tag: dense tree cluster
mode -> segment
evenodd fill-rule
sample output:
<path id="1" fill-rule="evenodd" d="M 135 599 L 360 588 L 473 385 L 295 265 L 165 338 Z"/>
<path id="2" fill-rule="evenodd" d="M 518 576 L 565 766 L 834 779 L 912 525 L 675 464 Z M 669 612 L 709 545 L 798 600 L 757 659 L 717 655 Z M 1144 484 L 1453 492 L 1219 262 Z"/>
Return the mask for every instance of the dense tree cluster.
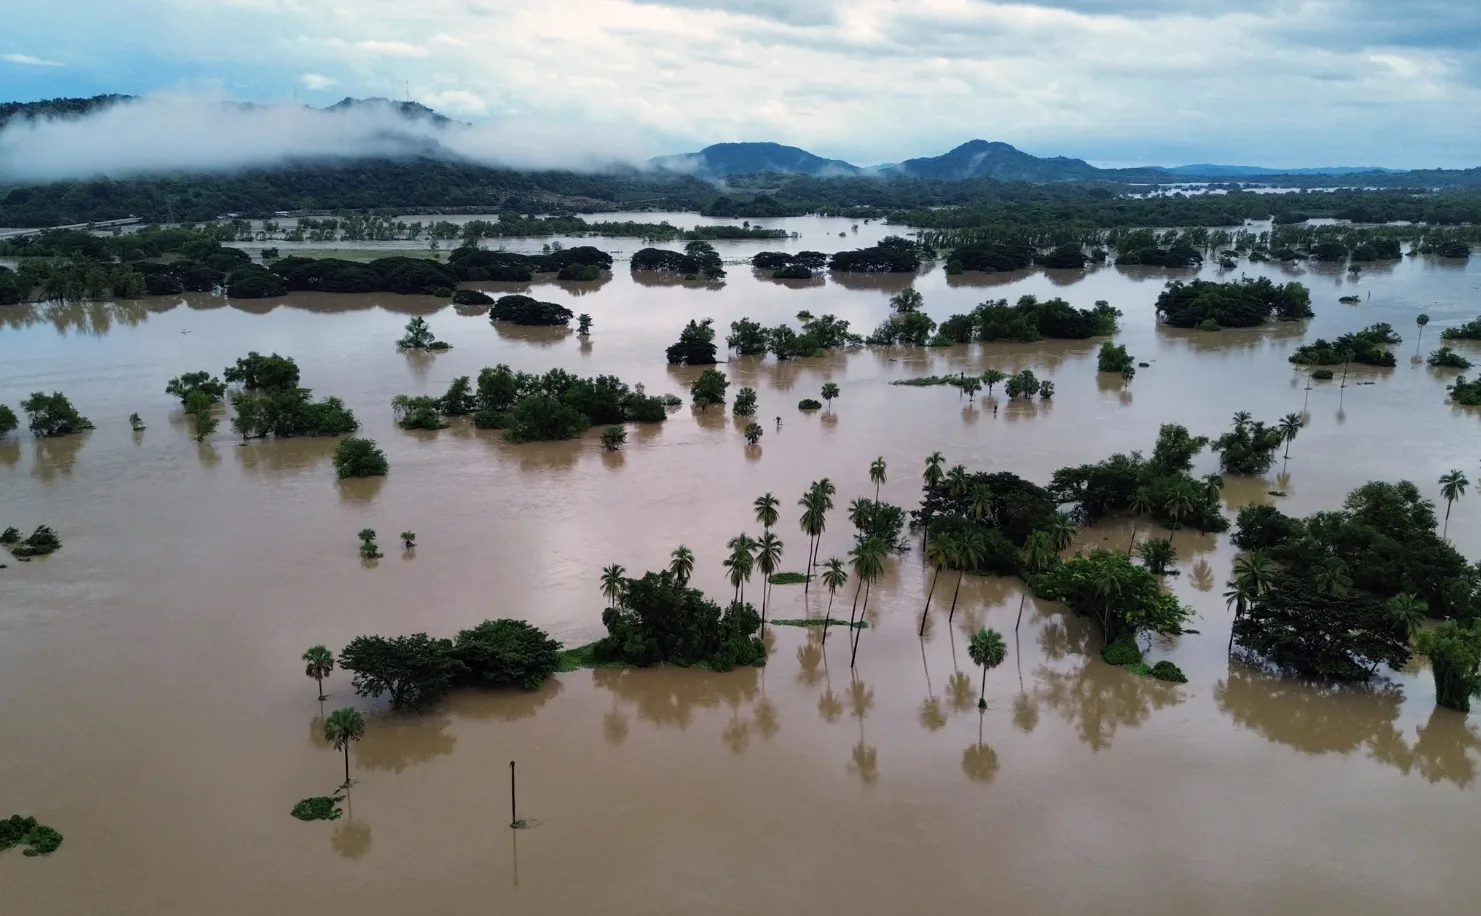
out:
<path id="1" fill-rule="evenodd" d="M 513 324 L 531 326 L 567 326 L 574 315 L 572 311 L 556 303 L 540 301 L 524 295 L 514 294 L 500 297 L 491 306 L 489 316 L 491 321 L 506 321 Z"/>
<path id="2" fill-rule="evenodd" d="M 1462 375 L 1457 377 L 1453 383 L 1447 387 L 1452 404 L 1462 406 L 1481 406 L 1481 377 L 1474 380 L 1468 380 Z"/>
<path id="3" fill-rule="evenodd" d="M 872 541 L 889 551 L 904 551 L 908 546 L 904 537 L 908 514 L 901 507 L 881 501 L 863 498 L 854 501 L 849 508 L 849 518 L 855 529 L 856 547 Z"/>
<path id="4" fill-rule="evenodd" d="M 1202 252 L 1186 240 L 1179 239 L 1177 243 L 1166 247 L 1159 247 L 1159 240 L 1156 233 L 1146 228 L 1120 233 L 1115 240 L 1116 264 L 1123 266 L 1141 265 L 1174 268 L 1184 268 L 1202 265 L 1204 258 Z"/>
<path id="5" fill-rule="evenodd" d="M 380 258 L 365 262 L 328 258 L 289 257 L 276 260 L 269 270 L 280 277 L 287 290 L 344 293 L 388 292 L 406 294 L 431 294 L 439 290 L 451 290 L 457 286 L 459 277 L 447 267 L 436 261 L 402 256 Z"/>
<path id="6" fill-rule="evenodd" d="M 633 254 L 630 263 L 631 270 L 679 274 L 688 278 L 723 279 L 726 275 L 721 259 L 712 245 L 703 241 L 694 241 L 687 244 L 683 253 L 657 248 L 644 248 Z"/>
<path id="7" fill-rule="evenodd" d="M 912 530 L 925 531 L 928 541 L 947 535 L 964 544 L 971 542 L 974 548 L 959 567 L 971 572 L 1005 575 L 1020 573 L 1021 550 L 1032 533 L 1050 526 L 1056 517 L 1056 502 L 1049 491 L 1008 472 L 968 472 L 960 465 L 943 473 L 939 480 L 925 482 L 920 508 L 909 513 Z"/>
<path id="8" fill-rule="evenodd" d="M 29 428 L 37 438 L 57 437 L 93 429 L 93 424 L 78 412 L 65 395 L 60 392 L 54 392 L 49 395 L 42 392 L 34 392 L 20 404 L 27 416 Z"/>
<path id="9" fill-rule="evenodd" d="M 1229 282 L 1195 280 L 1189 283 L 1173 280 L 1157 298 L 1156 310 L 1167 324 L 1178 327 L 1215 329 L 1219 327 L 1254 327 L 1273 318 L 1277 320 L 1296 320 L 1312 317 L 1309 290 L 1297 281 L 1278 286 L 1263 276 L 1256 279 L 1246 278 Z"/>
<path id="10" fill-rule="evenodd" d="M 1285 443 L 1287 434 L 1279 425 L 1267 425 L 1260 421 L 1253 421 L 1247 412 L 1241 412 L 1235 415 L 1231 430 L 1213 441 L 1212 449 L 1220 455 L 1221 468 L 1226 473 L 1250 476 L 1257 476 L 1269 470 L 1281 445 Z"/>
<path id="11" fill-rule="evenodd" d="M 879 273 L 913 273 L 919 269 L 924 253 L 916 243 L 898 236 L 887 236 L 876 245 L 869 248 L 836 252 L 829 260 L 829 269 L 836 271 Z"/>
<path id="12" fill-rule="evenodd" d="M 706 318 L 701 321 L 690 320 L 681 333 L 677 342 L 666 349 L 667 362 L 672 365 L 712 365 L 716 363 L 717 346 L 714 342 L 716 333 L 713 327 L 713 319 Z"/>
<path id="13" fill-rule="evenodd" d="M 826 350 L 862 344 L 862 338 L 849 332 L 849 323 L 829 314 L 815 317 L 805 311 L 798 315 L 802 322 L 802 334 L 783 324 L 769 329 L 748 318 L 742 318 L 731 323 L 731 332 L 726 339 L 727 347 L 736 351 L 740 355 L 759 356 L 771 353 L 779 362 L 798 357 L 812 357 Z M 709 351 L 701 349 L 700 356 Z"/>
<path id="14" fill-rule="evenodd" d="M 1311 343 L 1300 346 L 1289 358 L 1290 362 L 1300 365 L 1329 366 L 1351 362 L 1389 368 L 1396 366 L 1396 357 L 1385 347 L 1400 343 L 1402 339 L 1388 323 L 1376 323 L 1360 331 L 1343 334 L 1334 341 L 1319 338 Z"/>
<path id="15" fill-rule="evenodd" d="M 339 666 L 353 673 L 353 686 L 358 695 L 373 698 L 388 694 L 393 709 L 421 711 L 445 695 L 453 686 L 537 689 L 558 668 L 561 645 L 539 629 L 523 621 L 499 618 L 459 632 L 455 639 L 435 639 L 423 633 L 395 637 L 363 636 L 351 640 L 340 653 Z"/>
<path id="16" fill-rule="evenodd" d="M 672 572 L 665 570 L 622 580 L 614 606 L 606 609 L 601 616 L 609 634 L 591 647 L 592 656 L 600 662 L 615 662 L 641 667 L 663 664 L 707 667 L 720 672 L 739 666 L 764 666 L 767 650 L 756 634 L 761 619 L 751 605 L 733 601 L 724 611 L 700 591 L 677 580 Z"/>
<path id="17" fill-rule="evenodd" d="M 906 311 L 897 313 L 886 319 L 865 339 L 865 343 L 872 346 L 924 346 L 931 342 L 933 333 L 938 325 L 924 311 Z"/>
<path id="18" fill-rule="evenodd" d="M 388 473 L 388 463 L 383 452 L 373 440 L 356 437 L 347 437 L 339 442 L 332 457 L 338 479 L 384 476 Z"/>
<path id="19" fill-rule="evenodd" d="M 946 273 L 956 275 L 965 271 L 984 272 L 994 272 L 1026 269 L 1033 265 L 1036 252 L 1030 245 L 1021 243 L 978 242 L 954 248 L 947 256 Z"/>
<path id="20" fill-rule="evenodd" d="M 1091 309 L 1077 309 L 1061 298 L 1041 300 L 1032 295 L 1023 295 L 1013 306 L 1005 299 L 983 302 L 967 315 L 953 315 L 942 323 L 938 343 L 955 343 L 1005 341 L 1033 342 L 1043 339 L 1085 339 L 1114 333 L 1122 313 L 1104 301 L 1097 301 Z"/>
<path id="21" fill-rule="evenodd" d="M 446 417 L 471 412 L 474 425 L 482 429 L 503 429 L 505 440 L 515 443 L 563 440 L 579 436 L 591 425 L 612 425 L 629 421 L 660 422 L 668 418 L 664 398 L 648 395 L 641 385 L 632 387 L 613 376 L 582 378 L 558 368 L 540 375 L 515 371 L 503 364 L 481 370 L 470 401 L 466 377 L 455 380 L 446 395 L 437 402 L 437 410 Z M 403 413 L 403 425 L 410 414 Z"/>
<path id="22" fill-rule="evenodd" d="M 485 249 L 465 245 L 449 253 L 447 269 L 460 280 L 476 281 L 485 280 L 512 282 L 528 282 L 535 274 L 556 273 L 559 279 L 575 279 L 588 280 L 599 279 L 602 271 L 611 270 L 612 256 L 592 246 L 575 246 L 568 248 L 556 248 L 545 254 L 526 254 Z"/>
<path id="23" fill-rule="evenodd" d="M 817 251 L 805 250 L 793 253 L 771 251 L 759 253 L 752 258 L 752 266 L 759 270 L 770 270 L 776 279 L 810 279 L 816 271 L 824 267 L 827 261 L 827 255 Z"/>
<path id="24" fill-rule="evenodd" d="M 1067 559 L 1051 561 L 1044 570 L 1031 576 L 1029 582 L 1036 596 L 1065 603 L 1074 614 L 1097 621 L 1107 644 L 1144 633 L 1176 635 L 1182 632 L 1182 625 L 1193 615 L 1191 610 L 1163 588 L 1161 582 L 1151 571 L 1134 563 L 1123 553 L 1097 549 Z"/>
<path id="25" fill-rule="evenodd" d="M 231 396 L 233 410 L 232 429 L 244 439 L 265 437 L 334 436 L 355 432 L 359 425 L 352 412 L 335 396 L 315 402 L 309 389 L 299 387 L 300 371 L 293 359 L 275 354 L 264 356 L 254 350 L 225 369 L 222 378 L 228 383 L 241 385 L 245 389 Z"/>
<path id="26" fill-rule="evenodd" d="M 1128 379 L 1134 376 L 1136 370 L 1135 359 L 1127 350 L 1125 346 L 1116 344 L 1106 341 L 1101 346 L 1098 354 L 1097 367 L 1099 372 L 1106 372 L 1119 374 Z"/>
<path id="27" fill-rule="evenodd" d="M 1481 340 L 1481 317 L 1458 326 L 1447 328 L 1441 331 L 1441 338 L 1448 340 Z"/>
<path id="28" fill-rule="evenodd" d="M 1472 367 L 1471 361 L 1448 346 L 1442 346 L 1431 353 L 1427 359 L 1427 364 L 1434 368 L 1441 368 L 1468 369 Z"/>
<path id="29" fill-rule="evenodd" d="M 1061 468 L 1052 475 L 1048 490 L 1057 504 L 1073 504 L 1077 517 L 1089 525 L 1118 514 L 1146 515 L 1174 527 L 1187 525 L 1204 532 L 1221 532 L 1230 526 L 1220 510 L 1222 481 L 1217 478 L 1194 478 L 1191 473 L 1193 458 L 1209 444 L 1208 438 L 1192 436 L 1184 426 L 1163 424 L 1150 460 L 1138 452 L 1116 454 L 1098 463 Z"/>

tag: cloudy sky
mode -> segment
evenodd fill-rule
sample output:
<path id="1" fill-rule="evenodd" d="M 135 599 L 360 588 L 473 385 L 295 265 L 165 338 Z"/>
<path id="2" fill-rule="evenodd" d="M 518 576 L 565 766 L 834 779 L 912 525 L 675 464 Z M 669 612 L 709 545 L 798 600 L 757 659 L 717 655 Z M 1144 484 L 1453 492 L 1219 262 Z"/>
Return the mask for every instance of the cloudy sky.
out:
<path id="1" fill-rule="evenodd" d="M 1481 0 L 792 0 L 49 0 L 13 5 L 0 18 L 0 95 L 17 100 L 108 92 L 222 94 L 243 100 L 330 103 L 346 95 L 410 97 L 459 118 L 559 142 L 607 139 L 646 154 L 681 152 L 717 141 L 774 140 L 864 165 L 938 153 L 973 137 L 1006 141 L 1035 154 L 1077 156 L 1105 166 L 1207 162 L 1284 166 L 1468 167 L 1481 162 Z"/>

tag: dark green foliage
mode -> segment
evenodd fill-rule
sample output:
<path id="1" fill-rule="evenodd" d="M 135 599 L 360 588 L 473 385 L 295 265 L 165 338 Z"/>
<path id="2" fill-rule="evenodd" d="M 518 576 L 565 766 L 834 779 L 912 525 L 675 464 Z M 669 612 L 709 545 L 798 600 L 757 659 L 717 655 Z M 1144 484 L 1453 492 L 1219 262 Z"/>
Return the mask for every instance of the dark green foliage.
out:
<path id="1" fill-rule="evenodd" d="M 391 292 L 406 294 L 429 294 L 440 288 L 450 289 L 457 286 L 458 278 L 451 269 L 433 260 L 396 256 L 364 262 L 329 258 L 310 258 L 289 256 L 276 261 L 269 270 L 280 277 L 287 290 L 296 290 L 341 293 Z"/>
<path id="2" fill-rule="evenodd" d="M 773 271 L 773 277 L 777 279 L 807 280 L 812 279 L 814 275 L 813 270 L 800 264 L 790 264 Z"/>
<path id="3" fill-rule="evenodd" d="M 453 293 L 452 300 L 454 304 L 466 305 L 487 306 L 494 304 L 494 299 L 485 293 L 472 289 L 458 289 Z"/>
<path id="4" fill-rule="evenodd" d="M 0 404 L 0 436 L 6 435 L 18 428 L 19 422 L 17 416 L 14 412 L 8 405 Z"/>
<path id="5" fill-rule="evenodd" d="M 850 507 L 850 520 L 856 528 L 856 544 L 861 545 L 873 539 L 890 551 L 904 551 L 908 546 L 904 534 L 907 519 L 905 511 L 900 507 L 884 502 L 861 498 Z"/>
<path id="6" fill-rule="evenodd" d="M 438 399 L 427 396 L 419 396 L 413 397 L 403 395 L 393 399 L 392 405 L 398 417 L 398 425 L 403 429 L 436 430 L 446 428 L 448 424 L 442 418 L 441 404 Z"/>
<path id="7" fill-rule="evenodd" d="M 1431 353 L 1427 360 L 1429 366 L 1439 368 L 1469 369 L 1472 365 L 1471 361 L 1448 346 L 1443 346 Z"/>
<path id="8" fill-rule="evenodd" d="M 1177 560 L 1177 553 L 1168 538 L 1149 538 L 1137 545 L 1137 553 L 1147 569 L 1155 575 L 1164 575 Z"/>
<path id="9" fill-rule="evenodd" d="M 666 420 L 667 414 L 662 398 L 645 394 L 641 385 L 631 389 L 613 375 L 582 379 L 558 368 L 541 375 L 513 371 L 506 364 L 480 371 L 476 392 L 466 405 L 473 410 L 473 424 L 479 429 L 504 429 L 508 440 L 514 442 L 568 439 L 579 435 L 590 425 L 610 425 L 628 421 L 659 422 Z"/>
<path id="10" fill-rule="evenodd" d="M 445 694 L 455 679 L 465 671 L 463 664 L 454 657 L 452 640 L 432 639 L 424 633 L 398 637 L 360 636 L 350 641 L 341 652 L 339 662 L 341 668 L 354 673 L 352 684 L 358 695 L 373 698 L 389 693 L 393 710 L 409 709 L 419 711 Z"/>
<path id="11" fill-rule="evenodd" d="M 707 279 L 723 279 L 726 274 L 719 256 L 711 244 L 703 241 L 694 241 L 687 244 L 684 253 L 654 248 L 642 248 L 631 257 L 630 266 L 632 271 L 649 271 L 680 274 L 686 276 L 701 276 Z"/>
<path id="12" fill-rule="evenodd" d="M 921 266 L 922 254 L 916 243 L 898 236 L 888 236 L 874 247 L 835 253 L 829 260 L 829 269 L 837 271 L 885 273 L 913 273 Z"/>
<path id="13" fill-rule="evenodd" d="M 1301 521 L 1287 516 L 1274 506 L 1252 504 L 1239 509 L 1237 516 L 1236 532 L 1231 536 L 1231 542 L 1237 547 L 1244 551 L 1268 550 L 1304 535 L 1304 527 Z"/>
<path id="14" fill-rule="evenodd" d="M 1437 705 L 1469 713 L 1471 698 L 1481 693 L 1481 627 L 1474 622 L 1468 627 L 1462 627 L 1451 621 L 1446 621 L 1437 626 L 1434 630 L 1420 633 L 1417 639 L 1417 652 L 1429 658 L 1435 683 Z"/>
<path id="15" fill-rule="evenodd" d="M 355 478 L 386 475 L 388 471 L 388 463 L 384 454 L 372 439 L 349 437 L 339 442 L 334 452 L 332 460 L 339 479 Z"/>
<path id="16" fill-rule="evenodd" d="M 815 251 L 802 251 L 795 254 L 771 251 L 759 253 L 752 258 L 752 266 L 757 269 L 775 271 L 774 276 L 781 278 L 805 279 L 812 277 L 812 271 L 822 268 L 827 261 L 827 254 Z"/>
<path id="17" fill-rule="evenodd" d="M 1330 369 L 1320 368 L 1309 373 L 1312 379 L 1320 381 L 1328 381 L 1334 379 L 1334 372 Z"/>
<path id="18" fill-rule="evenodd" d="M 1010 400 L 1020 398 L 1031 398 L 1040 392 L 1043 386 L 1031 370 L 1025 369 L 1008 378 L 1005 383 L 1005 393 Z"/>
<path id="19" fill-rule="evenodd" d="M 604 447 L 609 451 L 617 451 L 626 441 L 627 437 L 626 430 L 621 426 L 614 425 L 606 427 L 602 432 L 600 438 Z"/>
<path id="20" fill-rule="evenodd" d="M 1098 371 L 1102 372 L 1117 373 L 1129 378 L 1135 373 L 1135 360 L 1128 352 L 1124 345 L 1117 345 L 1107 341 L 1101 344 L 1098 356 Z"/>
<path id="21" fill-rule="evenodd" d="M 79 414 L 62 392 L 54 392 L 50 395 L 34 391 L 21 405 L 28 418 L 29 428 L 37 438 L 62 436 L 93 429 L 93 424 L 85 417 Z"/>
<path id="22" fill-rule="evenodd" d="M 1294 320 L 1312 317 L 1309 291 L 1302 284 L 1293 282 L 1280 286 L 1263 277 L 1221 283 L 1212 281 L 1196 280 L 1186 284 L 1179 281 L 1170 282 L 1156 301 L 1156 310 L 1166 323 L 1173 326 L 1192 328 L 1211 320 L 1221 327 L 1254 327 L 1272 318 L 1279 320 Z"/>
<path id="23" fill-rule="evenodd" d="M 1150 671 L 1150 675 L 1157 679 L 1173 683 L 1186 683 L 1188 679 L 1179 667 L 1170 661 L 1164 660 L 1153 665 Z"/>
<path id="24" fill-rule="evenodd" d="M 491 687 L 517 687 L 534 691 L 557 669 L 561 644 L 549 638 L 548 634 L 524 621 L 511 619 L 487 620 L 473 628 L 460 631 L 454 640 L 451 655 L 465 668 L 457 674 L 457 683 Z"/>
<path id="25" fill-rule="evenodd" d="M 451 348 L 449 344 L 437 340 L 422 316 L 414 316 L 405 327 L 405 334 L 397 343 L 397 347 L 401 349 L 446 350 Z"/>
<path id="26" fill-rule="evenodd" d="M 293 359 L 274 353 L 265 357 L 253 350 L 245 357 L 238 359 L 234 365 L 225 369 L 222 376 L 227 383 L 239 384 L 249 391 L 267 392 L 298 388 L 300 377 L 299 369 Z"/>
<path id="27" fill-rule="evenodd" d="M 1469 244 L 1460 240 L 1451 240 L 1440 244 L 1434 251 L 1441 257 L 1460 258 L 1469 258 L 1471 249 Z"/>
<path id="28" fill-rule="evenodd" d="M 871 345 L 889 346 L 893 345 L 924 346 L 931 340 L 931 336 L 937 324 L 923 312 L 912 311 L 893 315 L 887 319 L 864 341 Z"/>
<path id="29" fill-rule="evenodd" d="M 1120 667 L 1137 664 L 1143 662 L 1143 655 L 1135 640 L 1131 635 L 1127 634 L 1103 645 L 1100 651 L 1101 659 L 1109 664 Z"/>
<path id="30" fill-rule="evenodd" d="M 226 277 L 224 285 L 226 295 L 231 298 L 244 299 L 254 299 L 278 297 L 286 295 L 289 287 L 279 275 L 260 265 L 254 264 L 245 264 L 233 269 Z"/>
<path id="31" fill-rule="evenodd" d="M 1134 265 L 1153 266 L 1172 268 L 1185 268 L 1201 265 L 1204 259 L 1202 253 L 1189 245 L 1181 245 L 1168 249 L 1150 247 L 1137 250 L 1118 249 L 1116 260 L 1117 265 L 1126 266 Z"/>
<path id="32" fill-rule="evenodd" d="M 338 820 L 343 813 L 338 805 L 344 799 L 343 795 L 337 794 L 333 796 L 321 796 L 305 798 L 294 805 L 290 813 L 294 818 L 304 821 L 327 820 Z"/>
<path id="33" fill-rule="evenodd" d="M 701 321 L 691 320 L 681 332 L 679 340 L 666 349 L 667 363 L 677 365 L 712 365 L 716 363 L 715 333 L 712 318 Z"/>
<path id="34" fill-rule="evenodd" d="M 1462 375 L 1457 377 L 1454 383 L 1447 387 L 1452 404 L 1463 406 L 1481 406 L 1481 377 L 1473 381 L 1469 381 Z"/>
<path id="35" fill-rule="evenodd" d="M 963 343 L 978 340 L 986 342 L 999 341 L 1033 342 L 1043 339 L 1084 339 L 1112 334 L 1116 331 L 1121 312 L 1103 301 L 1097 301 L 1092 309 L 1076 309 L 1060 297 L 1042 301 L 1031 295 L 1024 295 L 1011 307 L 1006 299 L 983 302 L 967 315 L 953 315 L 942 324 L 938 342 Z"/>
<path id="36" fill-rule="evenodd" d="M 11 550 L 14 557 L 21 558 L 48 555 L 61 549 L 62 545 L 58 536 L 53 529 L 45 525 L 39 525 L 31 535 L 24 539 L 19 539 L 17 531 L 15 541 L 4 543 L 13 543 Z M 7 529 L 7 534 L 16 529 Z"/>
<path id="37" fill-rule="evenodd" d="M 763 355 L 768 351 L 770 343 L 766 329 L 758 323 L 745 317 L 731 323 L 731 334 L 726 337 L 727 347 L 744 356 Z"/>
<path id="38" fill-rule="evenodd" d="M 590 282 L 600 280 L 603 273 L 602 269 L 593 264 L 569 264 L 559 269 L 557 273 L 557 280 L 564 281 Z"/>
<path id="39" fill-rule="evenodd" d="M 823 405 L 818 400 L 811 398 L 804 398 L 798 402 L 798 409 L 804 411 L 811 411 L 821 409 Z"/>
<path id="40" fill-rule="evenodd" d="M 1083 269 L 1088 259 L 1079 245 L 1065 244 L 1054 248 L 1046 254 L 1035 256 L 1035 262 L 1049 269 Z"/>
<path id="41" fill-rule="evenodd" d="M 239 393 L 231 399 L 236 414 L 232 421 L 233 429 L 245 438 L 345 435 L 357 431 L 359 424 L 353 413 L 336 396 L 314 402 L 309 389 L 291 388 L 287 389 L 267 389 L 260 393 Z"/>
<path id="42" fill-rule="evenodd" d="M 1055 518 L 1056 502 L 1050 492 L 1011 473 L 968 473 L 963 470 L 959 477 L 950 477 L 933 486 L 924 487 L 920 509 L 910 512 L 910 525 L 913 530 L 927 530 L 931 539 L 948 533 L 958 537 L 975 533 L 982 535 L 984 541 L 981 562 L 968 571 L 1007 575 L 1018 574 L 1020 565 L 1019 551 L 1032 533 L 1048 526 Z M 977 519 L 970 511 L 978 493 L 991 504 L 992 511 Z"/>
<path id="43" fill-rule="evenodd" d="M 537 393 L 521 398 L 503 421 L 504 438 L 511 443 L 521 443 L 537 441 L 556 441 L 574 438 L 581 435 L 591 424 L 585 415 L 549 394 Z"/>
<path id="44" fill-rule="evenodd" d="M 860 619 L 851 623 L 846 620 L 835 619 L 831 618 L 793 618 L 771 619 L 767 622 L 771 625 L 808 628 L 817 627 L 852 627 L 856 629 L 868 628 L 869 624 L 866 620 Z"/>
<path id="45" fill-rule="evenodd" d="M 460 376 L 455 378 L 443 396 L 437 400 L 438 407 L 441 413 L 447 416 L 462 416 L 471 412 L 476 407 L 476 399 L 472 391 L 470 376 Z"/>
<path id="46" fill-rule="evenodd" d="M 19 529 L 13 526 L 4 529 L 0 534 L 0 545 L 8 546 L 19 542 L 21 538 Z"/>
<path id="47" fill-rule="evenodd" d="M 1349 361 L 1381 367 L 1393 367 L 1396 363 L 1395 356 L 1383 345 L 1400 343 L 1401 339 L 1387 323 L 1377 323 L 1361 331 L 1342 335 L 1332 342 L 1320 338 L 1312 343 L 1299 347 L 1288 360 L 1299 365 L 1339 365 Z"/>
<path id="48" fill-rule="evenodd" d="M 1029 583 L 1035 595 L 1045 599 L 1063 601 L 1076 615 L 1092 619 L 1099 623 L 1106 640 L 1113 642 L 1118 638 L 1148 632 L 1169 635 L 1177 635 L 1192 612 L 1172 595 L 1163 591 L 1157 578 L 1121 553 L 1096 549 L 1086 555 L 1080 554 L 1051 564 L 1046 570 L 1031 577 Z"/>
<path id="49" fill-rule="evenodd" d="M 949 263 L 948 272 L 957 273 L 964 271 L 993 272 L 1026 269 L 1032 265 L 1034 252 L 1030 246 L 1022 244 L 977 243 L 955 248 L 947 257 Z"/>
<path id="50" fill-rule="evenodd" d="M 489 313 L 491 321 L 507 321 L 514 324 L 530 326 L 566 326 L 574 316 L 573 311 L 555 303 L 538 301 L 527 295 L 505 295 L 494 302 Z"/>
<path id="51" fill-rule="evenodd" d="M 22 289 L 15 272 L 8 267 L 0 266 L 0 305 L 14 305 L 22 301 L 28 291 Z"/>
<path id="52" fill-rule="evenodd" d="M 204 371 L 186 373 L 170 380 L 165 389 L 166 393 L 180 398 L 183 404 L 188 404 L 190 394 L 197 392 L 206 398 L 208 404 L 218 403 L 223 399 L 227 387 L 225 383 Z"/>
<path id="53" fill-rule="evenodd" d="M 736 416 L 753 416 L 757 408 L 757 394 L 754 388 L 744 387 L 737 392 L 732 405 L 732 413 Z"/>
<path id="54" fill-rule="evenodd" d="M 808 580 L 808 576 L 804 573 L 798 572 L 781 572 L 773 574 L 770 578 L 771 585 L 782 585 L 803 584 Z"/>
<path id="55" fill-rule="evenodd" d="M 692 385 L 690 391 L 693 404 L 703 410 L 713 405 L 723 406 L 725 402 L 725 393 L 728 386 L 728 381 L 724 374 L 717 370 L 705 369 Z"/>
<path id="56" fill-rule="evenodd" d="M 755 635 L 761 620 L 750 604 L 734 603 L 725 611 L 698 590 L 677 584 L 671 572 L 650 572 L 637 579 L 627 579 L 616 607 L 606 609 L 601 616 L 609 634 L 592 648 L 597 661 L 617 661 L 644 668 L 655 664 L 702 665 L 724 672 L 738 665 L 759 666 L 766 662 L 766 648 Z"/>
<path id="57" fill-rule="evenodd" d="M 0 852 L 18 845 L 24 845 L 23 856 L 30 857 L 48 855 L 56 850 L 63 841 L 62 835 L 53 828 L 38 823 L 35 817 L 13 815 L 8 818 L 0 820 Z"/>
<path id="58" fill-rule="evenodd" d="M 561 248 L 537 255 L 482 249 L 465 244 L 449 254 L 448 269 L 462 280 L 491 280 L 509 282 L 526 282 L 536 273 L 555 273 L 558 279 L 596 280 L 613 265 L 611 256 L 592 246 Z M 524 220 L 506 213 L 497 224 L 474 219 L 462 227 L 465 240 L 516 233 L 490 230 L 513 229 L 521 226 L 535 230 L 524 234 L 545 234 L 540 226 L 532 226 L 533 221 Z M 576 219 L 575 223 L 585 226 L 583 221 Z M 574 224 L 570 229 L 581 231 Z"/>
<path id="59" fill-rule="evenodd" d="M 1448 340 L 1481 340 L 1481 317 L 1455 327 L 1446 328 L 1441 331 L 1441 338 Z"/>
<path id="60" fill-rule="evenodd" d="M 1382 603 L 1363 591 L 1325 592 L 1306 580 L 1289 575 L 1276 576 L 1269 590 L 1255 599 L 1242 617 L 1237 618 L 1233 625 L 1234 639 L 1242 648 L 1280 670 L 1331 680 L 1367 680 L 1382 663 L 1394 670 L 1401 669 L 1411 656 L 1407 630 L 1393 620 Z"/>
<path id="61" fill-rule="evenodd" d="M 1256 476 L 1267 472 L 1274 463 L 1279 448 L 1285 441 L 1284 435 L 1278 426 L 1269 426 L 1259 421 L 1248 421 L 1237 417 L 1233 429 L 1217 438 L 1212 444 L 1212 449 L 1220 455 L 1221 468 L 1226 473 L 1250 476 Z"/>

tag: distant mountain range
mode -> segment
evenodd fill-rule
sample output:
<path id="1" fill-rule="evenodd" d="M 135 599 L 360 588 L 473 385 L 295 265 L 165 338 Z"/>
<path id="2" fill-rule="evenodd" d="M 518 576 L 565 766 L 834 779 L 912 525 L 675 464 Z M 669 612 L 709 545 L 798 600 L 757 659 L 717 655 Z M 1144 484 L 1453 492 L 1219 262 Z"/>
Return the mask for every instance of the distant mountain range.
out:
<path id="1" fill-rule="evenodd" d="M 1033 156 L 1006 143 L 973 139 L 939 156 L 908 159 L 899 163 L 862 167 L 840 160 L 826 159 L 799 148 L 764 142 L 715 144 L 694 153 L 654 158 L 651 162 L 659 170 L 681 172 L 706 179 L 767 172 L 822 177 L 881 175 L 944 180 L 960 180 L 980 178 L 1041 183 L 1067 181 L 1162 182 L 1201 178 L 1234 179 L 1289 175 L 1345 175 L 1376 172 L 1399 175 L 1403 170 L 1361 167 L 1279 169 L 1231 165 L 1195 165 L 1109 169 L 1099 168 L 1077 158 Z"/>

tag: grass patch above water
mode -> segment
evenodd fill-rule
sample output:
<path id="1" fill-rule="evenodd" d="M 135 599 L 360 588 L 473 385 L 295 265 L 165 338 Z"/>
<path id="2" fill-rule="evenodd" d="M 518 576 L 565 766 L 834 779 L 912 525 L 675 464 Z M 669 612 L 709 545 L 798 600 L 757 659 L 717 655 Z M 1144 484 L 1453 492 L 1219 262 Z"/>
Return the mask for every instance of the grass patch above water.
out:
<path id="1" fill-rule="evenodd" d="M 610 662 L 598 661 L 594 656 L 594 648 L 597 643 L 593 642 L 575 648 L 563 650 L 559 653 L 556 671 L 560 673 L 568 673 L 585 669 L 609 668 L 613 669 L 631 667 L 621 662 Z"/>
<path id="2" fill-rule="evenodd" d="M 890 381 L 890 384 L 900 386 L 923 387 L 957 384 L 963 380 L 962 376 L 954 374 L 943 376 L 928 376 Z"/>
<path id="3" fill-rule="evenodd" d="M 806 618 L 804 619 L 773 619 L 767 622 L 773 625 L 783 626 L 806 627 L 839 626 L 846 628 L 850 626 L 848 621 L 830 618 Z M 869 628 L 867 621 L 861 619 L 851 624 L 855 629 Z"/>
<path id="4" fill-rule="evenodd" d="M 772 575 L 770 581 L 772 585 L 787 585 L 802 584 L 808 581 L 808 576 L 804 573 L 792 571 L 794 572 L 780 572 Z"/>

